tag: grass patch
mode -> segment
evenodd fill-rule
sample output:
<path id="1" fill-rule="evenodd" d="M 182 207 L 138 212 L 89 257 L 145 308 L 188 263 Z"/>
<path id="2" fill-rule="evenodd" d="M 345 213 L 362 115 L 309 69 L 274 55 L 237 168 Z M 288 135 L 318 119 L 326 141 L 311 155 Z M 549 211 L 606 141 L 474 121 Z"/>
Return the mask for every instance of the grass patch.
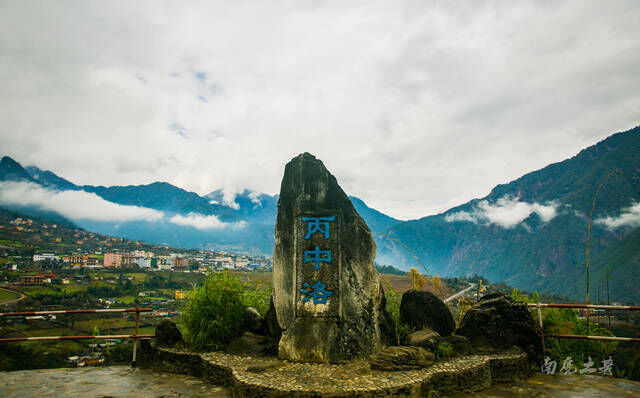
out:
<path id="1" fill-rule="evenodd" d="M 118 297 L 115 297 L 112 299 L 123 303 L 124 304 L 132 304 L 134 303 L 136 298 L 133 296 L 122 296 Z"/>
<path id="2" fill-rule="evenodd" d="M 0 301 L 4 301 L 16 299 L 20 297 L 17 293 L 12 292 L 5 290 L 0 290 Z"/>
<path id="3" fill-rule="evenodd" d="M 135 321 L 121 318 L 108 318 L 104 319 L 95 319 L 76 321 L 74 324 L 74 329 L 88 332 L 92 332 L 94 327 L 97 327 L 102 331 L 114 329 L 135 328 Z"/>
<path id="4" fill-rule="evenodd" d="M 61 292 L 48 287 L 26 287 L 23 292 L 27 295 L 34 298 L 39 298 L 45 296 L 61 296 L 64 294 Z"/>
<path id="5" fill-rule="evenodd" d="M 144 328 L 139 328 L 138 334 L 155 334 L 155 327 L 146 327 Z"/>

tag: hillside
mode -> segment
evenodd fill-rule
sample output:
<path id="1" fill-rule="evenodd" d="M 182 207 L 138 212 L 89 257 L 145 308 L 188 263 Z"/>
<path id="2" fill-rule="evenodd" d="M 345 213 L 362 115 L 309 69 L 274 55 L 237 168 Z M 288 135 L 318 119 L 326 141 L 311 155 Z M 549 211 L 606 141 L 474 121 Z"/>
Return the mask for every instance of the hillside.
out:
<path id="1" fill-rule="evenodd" d="M 584 282 L 579 283 L 585 272 L 585 254 L 588 218 L 596 188 L 610 172 L 619 169 L 625 174 L 614 174 L 600 192 L 592 226 L 591 251 L 592 261 L 606 262 L 625 277 L 616 282 L 617 296 L 615 300 L 640 301 L 638 290 L 626 289 L 624 284 L 637 285 L 640 281 L 635 260 L 638 252 L 635 243 L 637 225 L 633 223 L 612 228 L 598 221 L 608 216 L 616 218 L 640 199 L 640 127 L 616 134 L 582 151 L 570 159 L 553 164 L 506 184 L 495 187 L 487 197 L 474 200 L 440 214 L 398 224 L 386 230 L 383 237 L 378 237 L 378 261 L 398 265 L 405 269 L 417 263 L 398 242 L 402 243 L 434 272 L 444 275 L 467 275 L 480 274 L 494 281 L 504 281 L 519 288 L 530 290 L 536 289 L 583 299 L 585 294 Z M 594 265 L 591 280 L 601 279 Z M 595 294 L 596 286 L 592 285 L 591 297 Z M 625 248 L 625 255 L 620 254 L 620 248 Z"/>

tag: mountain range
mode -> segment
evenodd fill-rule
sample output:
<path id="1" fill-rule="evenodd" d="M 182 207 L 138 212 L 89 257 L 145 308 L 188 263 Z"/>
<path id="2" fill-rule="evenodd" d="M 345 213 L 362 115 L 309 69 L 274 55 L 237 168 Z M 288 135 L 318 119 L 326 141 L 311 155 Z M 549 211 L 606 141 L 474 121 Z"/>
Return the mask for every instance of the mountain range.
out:
<path id="1" fill-rule="evenodd" d="M 278 195 L 271 195 L 245 190 L 226 199 L 222 190 L 216 190 L 203 196 L 185 190 L 165 182 L 155 182 L 147 185 L 109 186 L 77 185 L 50 171 L 31 166 L 24 167 L 6 155 L 0 161 L 0 206 L 29 215 L 68 221 L 87 230 L 101 233 L 176 247 L 193 248 L 227 249 L 258 254 L 271 254 L 273 249 L 275 221 L 277 212 Z M 360 199 L 352 197 L 354 205 L 373 230 L 378 232 L 399 221 L 370 208 Z M 63 201 L 71 206 L 96 206 L 96 196 L 102 200 L 94 212 L 147 212 L 139 217 L 110 217 L 79 216 L 74 210 L 58 204 Z M 37 198 L 30 202 L 31 197 Z"/>
<path id="2" fill-rule="evenodd" d="M 479 275 L 526 290 L 538 290 L 583 300 L 585 295 L 587 227 L 596 189 L 605 182 L 598 196 L 593 216 L 590 240 L 591 301 L 596 299 L 598 290 L 603 291 L 603 274 L 611 268 L 611 296 L 614 301 L 639 302 L 640 260 L 640 126 L 631 130 L 613 135 L 570 158 L 525 175 L 509 183 L 497 186 L 487 195 L 441 213 L 416 220 L 400 221 L 369 207 L 357 197 L 350 197 L 354 206 L 370 227 L 378 245 L 377 262 L 406 270 L 413 267 L 443 276 Z M 228 249 L 258 254 L 272 254 L 278 196 L 245 190 L 234 195 L 226 195 L 221 189 L 202 196 L 164 182 L 133 186 L 105 186 L 77 185 L 49 171 L 33 166 L 23 167 L 8 156 L 0 160 L 0 206 L 28 214 L 53 218 L 64 218 L 90 231 L 184 248 Z M 91 214 L 79 212 L 83 207 L 92 210 Z"/>
<path id="3" fill-rule="evenodd" d="M 439 214 L 397 224 L 385 230 L 383 236 L 378 236 L 378 262 L 390 263 L 405 269 L 410 266 L 418 266 L 415 256 L 433 273 L 445 275 L 482 275 L 493 281 L 503 281 L 518 288 L 545 291 L 584 301 L 586 294 L 586 252 L 589 217 L 598 185 L 605 183 L 599 193 L 594 210 L 590 240 L 590 300 L 595 301 L 599 290 L 604 298 L 604 274 L 608 268 L 612 268 L 610 285 L 612 300 L 640 302 L 640 244 L 638 228 L 640 224 L 640 127 L 615 135 L 583 150 L 571 158 L 525 175 L 507 184 L 496 186 L 486 197 L 474 200 Z"/>

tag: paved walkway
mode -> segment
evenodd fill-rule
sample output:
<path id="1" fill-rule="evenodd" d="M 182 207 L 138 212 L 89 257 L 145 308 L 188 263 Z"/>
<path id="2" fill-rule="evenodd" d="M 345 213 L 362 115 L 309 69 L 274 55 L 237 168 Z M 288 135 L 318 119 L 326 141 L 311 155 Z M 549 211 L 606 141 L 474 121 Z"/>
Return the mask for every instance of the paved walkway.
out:
<path id="1" fill-rule="evenodd" d="M 152 371 L 143 369 L 133 369 L 127 366 L 113 366 L 66 369 L 56 369 L 4 372 L 0 372 L 0 389 L 2 398 L 25 397 L 36 397 L 40 398 L 57 397 L 123 398 L 128 397 L 176 398 L 181 397 L 232 397 L 227 389 L 209 384 L 193 377 Z M 522 398 L 526 397 L 543 398 L 594 398 L 598 397 L 615 398 L 628 398 L 640 396 L 640 383 L 621 379 L 615 379 L 596 376 L 570 376 L 537 374 L 527 380 L 514 383 L 494 386 L 487 390 L 470 394 L 456 394 L 452 398 Z"/>
<path id="2" fill-rule="evenodd" d="M 540 373 L 524 381 L 520 381 L 515 383 L 495 385 L 489 389 L 477 393 L 469 394 L 459 393 L 450 398 L 530 398 L 623 398 L 640 397 L 640 383 L 623 379 L 589 375 L 558 375 L 550 376 Z"/>
<path id="3" fill-rule="evenodd" d="M 166 398 L 189 397 L 212 397 L 216 398 L 231 397 L 229 391 L 224 388 L 209 384 L 197 378 L 188 376 L 156 372 L 144 369 L 137 369 L 126 366 L 70 368 L 5 372 L 0 372 L 0 394 L 1 398 L 28 397 L 46 398 L 53 397 L 122 398 L 127 397 L 136 398 L 140 397 Z"/>

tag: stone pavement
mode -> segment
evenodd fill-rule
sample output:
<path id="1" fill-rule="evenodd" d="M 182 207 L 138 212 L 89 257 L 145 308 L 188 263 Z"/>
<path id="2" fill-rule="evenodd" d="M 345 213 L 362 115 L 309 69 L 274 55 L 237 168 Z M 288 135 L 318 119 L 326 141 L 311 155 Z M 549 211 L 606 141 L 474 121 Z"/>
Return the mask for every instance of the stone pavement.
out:
<path id="1" fill-rule="evenodd" d="M 114 366 L 110 367 L 94 367 L 67 369 L 52 369 L 6 372 L 0 372 L 0 394 L 1 398 L 26 397 L 46 398 L 51 397 L 69 397 L 112 398 L 136 397 L 163 398 L 210 397 L 219 398 L 232 396 L 227 389 L 213 385 L 193 377 L 141 369 L 133 369 L 127 366 Z M 527 380 L 492 386 L 488 390 L 466 394 L 461 393 L 455 394 L 451 398 L 522 398 L 526 397 L 543 398 L 593 398 L 598 397 L 627 398 L 640 396 L 640 383 L 627 380 L 596 376 L 569 376 L 537 374 Z"/>
<path id="2" fill-rule="evenodd" d="M 493 383 L 506 382 L 525 375 L 529 369 L 526 354 L 518 350 L 489 355 L 471 355 L 436 363 L 428 368 L 398 371 L 384 371 L 371 369 L 366 361 L 353 361 L 338 365 L 330 364 L 298 363 L 266 357 L 256 358 L 246 357 L 219 352 L 200 353 L 143 345 L 140 352 L 140 365 L 164 372 L 200 376 L 214 384 L 225 385 L 237 396 L 263 397 L 353 397 L 424 396 L 432 389 L 440 392 L 475 391 L 486 389 Z"/>
<path id="3" fill-rule="evenodd" d="M 190 397 L 212 397 L 216 398 L 231 397 L 229 391 L 222 387 L 212 385 L 200 379 L 189 376 L 157 372 L 149 370 L 132 368 L 128 366 L 111 366 L 103 367 L 69 368 L 0 372 L 0 398 L 29 397 L 46 398 L 53 397 L 122 398 L 126 397 L 136 398 L 140 397 L 167 398 Z"/>
<path id="4" fill-rule="evenodd" d="M 539 373 L 529 379 L 505 384 L 495 385 L 486 390 L 471 394 L 457 393 L 450 398 L 526 398 L 623 398 L 640 397 L 640 383 L 623 379 L 589 375 L 557 375 L 551 376 Z"/>

